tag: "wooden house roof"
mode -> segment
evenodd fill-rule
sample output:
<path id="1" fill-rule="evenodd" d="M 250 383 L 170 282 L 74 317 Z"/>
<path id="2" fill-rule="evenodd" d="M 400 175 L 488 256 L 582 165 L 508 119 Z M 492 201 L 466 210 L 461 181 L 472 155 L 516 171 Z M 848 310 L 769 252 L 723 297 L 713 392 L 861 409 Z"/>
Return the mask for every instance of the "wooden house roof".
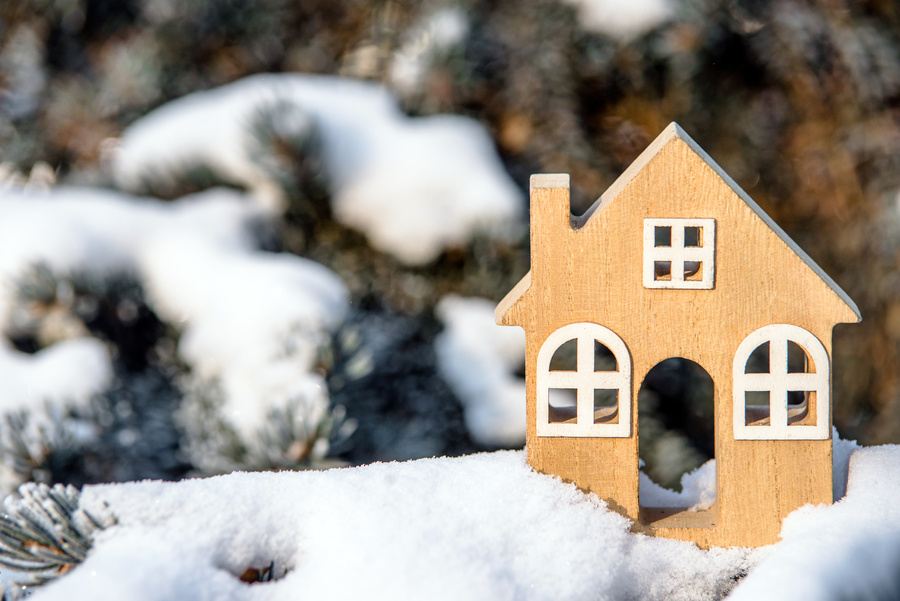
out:
<path id="1" fill-rule="evenodd" d="M 859 309 L 851 298 L 789 236 L 749 196 L 680 126 L 673 122 L 659 135 L 588 210 L 583 216 L 571 219 L 572 228 L 577 229 L 589 226 L 593 219 L 614 202 L 619 194 L 660 152 L 666 145 L 676 139 L 683 141 L 735 194 L 742 201 L 755 213 L 814 274 L 826 284 L 834 294 L 834 300 L 850 310 L 856 321 L 862 320 Z M 497 323 L 504 325 L 521 325 L 515 315 L 522 305 L 530 304 L 528 292 L 531 288 L 532 277 L 529 271 L 497 306 L 495 315 Z M 531 176 L 531 190 L 541 188 L 568 188 L 569 176 L 565 174 L 542 174 Z M 540 261 L 542 257 L 532 255 L 532 261 Z M 847 315 L 843 308 L 841 314 Z"/>

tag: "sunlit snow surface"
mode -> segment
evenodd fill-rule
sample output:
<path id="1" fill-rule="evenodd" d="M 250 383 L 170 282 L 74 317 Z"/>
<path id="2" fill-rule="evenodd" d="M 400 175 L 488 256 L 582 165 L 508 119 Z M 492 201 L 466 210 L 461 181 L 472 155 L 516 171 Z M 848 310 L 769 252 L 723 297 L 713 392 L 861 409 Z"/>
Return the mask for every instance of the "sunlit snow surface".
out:
<path id="1" fill-rule="evenodd" d="M 900 553 L 900 446 L 861 448 L 851 456 L 848 495 L 834 506 L 804 507 L 786 519 L 781 543 L 761 549 L 699 549 L 692 544 L 631 534 L 626 519 L 606 509 L 604 502 L 554 478 L 532 472 L 521 451 L 375 465 L 322 472 L 236 474 L 178 483 L 149 482 L 87 487 L 82 498 L 88 510 L 115 513 L 120 523 L 102 534 L 86 562 L 33 597 L 37 600 L 306 599 L 685 599 L 696 600 L 720 598 L 733 588 L 732 599 L 821 600 L 856 598 L 896 599 Z M 290 570 L 282 580 L 249 586 L 235 577 L 250 567 L 268 567 L 273 561 L 277 571 Z"/>

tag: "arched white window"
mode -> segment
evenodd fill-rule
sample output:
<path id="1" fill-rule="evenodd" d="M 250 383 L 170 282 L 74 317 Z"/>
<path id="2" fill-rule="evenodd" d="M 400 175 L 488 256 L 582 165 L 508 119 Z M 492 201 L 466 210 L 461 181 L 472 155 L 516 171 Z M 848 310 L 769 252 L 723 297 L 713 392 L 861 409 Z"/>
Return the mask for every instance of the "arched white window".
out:
<path id="1" fill-rule="evenodd" d="M 558 329 L 547 338 L 539 351 L 537 363 L 537 436 L 596 437 L 629 437 L 631 433 L 631 360 L 626 344 L 614 333 L 605 327 L 590 323 L 574 323 Z M 574 340 L 577 348 L 574 370 L 550 369 L 553 356 L 562 346 Z M 551 405 L 555 391 L 567 391 L 575 393 L 575 406 L 570 408 L 558 408 Z M 605 352 L 603 346 L 611 355 L 612 361 L 602 362 L 599 352 Z"/>
<path id="2" fill-rule="evenodd" d="M 749 335 L 738 348 L 733 365 L 734 399 L 734 434 L 736 440 L 821 440 L 830 437 L 829 416 L 830 405 L 829 392 L 830 362 L 823 344 L 811 333 L 795 325 L 773 324 L 759 329 Z"/>

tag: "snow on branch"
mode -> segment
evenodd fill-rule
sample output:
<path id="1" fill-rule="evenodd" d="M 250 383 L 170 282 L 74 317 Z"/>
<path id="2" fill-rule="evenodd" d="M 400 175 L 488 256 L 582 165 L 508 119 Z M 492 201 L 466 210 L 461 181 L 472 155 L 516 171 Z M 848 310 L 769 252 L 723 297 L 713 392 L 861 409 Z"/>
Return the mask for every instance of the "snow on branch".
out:
<path id="1" fill-rule="evenodd" d="M 139 119 L 126 130 L 115 153 L 114 170 L 117 183 L 126 190 L 142 191 L 160 181 L 184 178 L 189 169 L 208 168 L 224 180 L 245 187 L 265 207 L 276 212 L 286 209 L 287 199 L 286 167 L 278 148 L 304 146 L 299 162 L 318 152 L 324 165 L 324 176 L 330 188 L 332 213 L 339 222 L 364 232 L 372 245 L 410 265 L 422 265 L 434 260 L 446 247 L 465 245 L 475 233 L 507 234 L 520 222 L 524 207 L 522 195 L 507 175 L 485 129 L 474 120 L 457 116 L 405 117 L 390 92 L 372 83 L 323 76 L 271 74 L 254 76 L 214 90 L 194 93 L 169 103 Z M 287 144 L 271 144 L 276 137 Z"/>
<path id="2" fill-rule="evenodd" d="M 329 420 L 327 386 L 318 370 L 320 353 L 343 320 L 348 304 L 348 292 L 338 276 L 317 263 L 290 254 L 259 251 L 254 229 L 270 217 L 242 193 L 216 189 L 169 203 L 98 190 L 59 188 L 49 193 L 7 192 L 0 195 L 0 331 L 13 331 L 21 308 L 21 283 L 37 265 L 53 277 L 110 277 L 119 273 L 135 279 L 147 294 L 149 304 L 157 315 L 181 333 L 178 352 L 196 382 L 217 382 L 221 393 L 216 405 L 223 418 L 244 442 L 258 434 L 273 411 L 287 409 L 307 420 Z M 111 357 L 102 342 L 75 331 L 75 338 L 56 342 L 30 356 L 0 344 L 0 393 L 0 411 L 34 406 L 45 401 L 88 399 L 109 385 L 112 372 Z M 319 433 L 319 424 L 302 422 L 293 432 Z"/>
<path id="3" fill-rule="evenodd" d="M 482 298 L 465 298 L 451 295 L 441 299 L 436 308 L 436 315 L 446 329 L 434 340 L 439 372 L 463 404 L 466 425 L 474 440 L 488 446 L 516 446 L 524 443 L 526 426 L 525 417 L 525 380 L 515 374 L 523 368 L 525 357 L 525 337 L 522 329 L 497 326 L 494 319 L 494 303 Z"/>

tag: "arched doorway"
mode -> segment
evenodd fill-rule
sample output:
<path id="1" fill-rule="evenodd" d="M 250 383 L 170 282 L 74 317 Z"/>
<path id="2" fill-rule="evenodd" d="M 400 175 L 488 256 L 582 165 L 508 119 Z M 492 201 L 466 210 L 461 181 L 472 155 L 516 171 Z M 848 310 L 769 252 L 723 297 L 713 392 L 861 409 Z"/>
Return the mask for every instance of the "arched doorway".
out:
<path id="1" fill-rule="evenodd" d="M 707 509 L 715 502 L 715 463 L 709 461 L 715 458 L 715 422 L 714 383 L 707 371 L 697 363 L 677 356 L 661 361 L 648 372 L 641 384 L 638 396 L 639 452 L 642 463 L 642 473 L 640 479 L 640 503 L 642 507 L 691 508 L 698 512 Z"/>

